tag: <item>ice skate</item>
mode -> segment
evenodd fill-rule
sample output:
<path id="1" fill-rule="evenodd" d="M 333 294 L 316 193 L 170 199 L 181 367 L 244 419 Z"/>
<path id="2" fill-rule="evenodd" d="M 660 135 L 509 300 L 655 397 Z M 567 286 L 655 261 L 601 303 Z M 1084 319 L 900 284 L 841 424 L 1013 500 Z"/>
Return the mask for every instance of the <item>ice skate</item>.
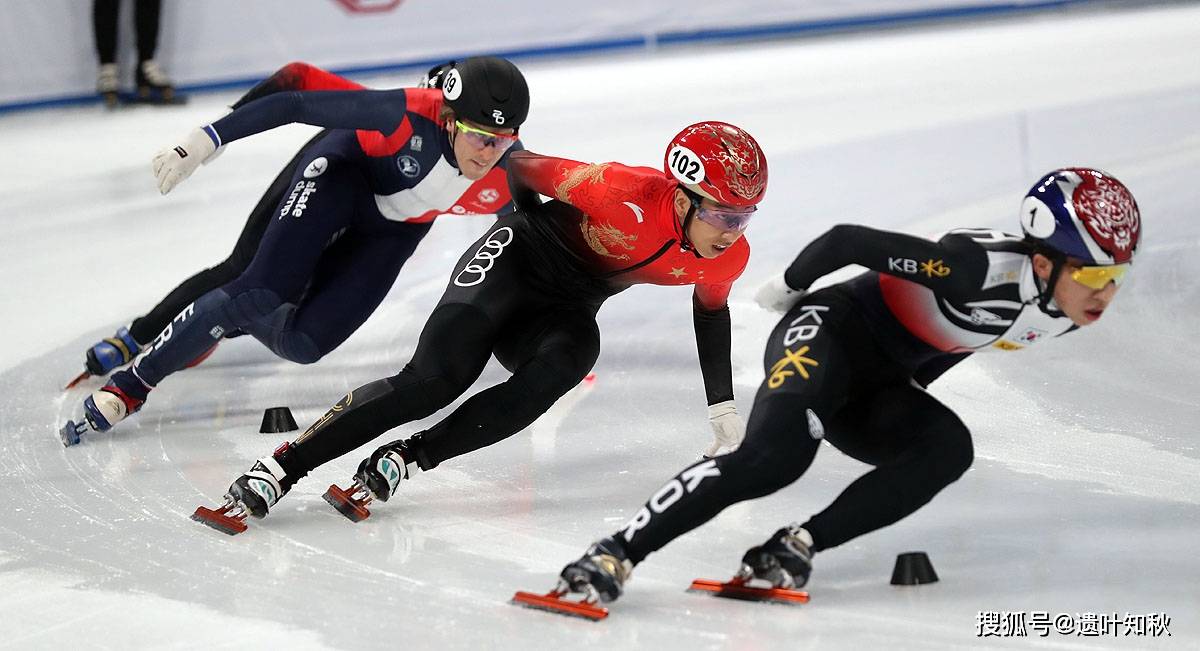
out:
<path id="1" fill-rule="evenodd" d="M 351 485 L 345 489 L 332 484 L 323 496 L 328 503 L 349 519 L 356 522 L 366 519 L 371 514 L 365 507 L 375 499 L 385 503 L 394 494 L 401 480 L 409 478 L 408 464 L 412 463 L 412 454 L 403 439 L 388 444 L 378 449 L 369 457 L 361 462 Z"/>
<path id="2" fill-rule="evenodd" d="M 267 515 L 270 509 L 289 491 L 295 480 L 285 472 L 281 463 L 292 451 L 292 443 L 284 443 L 270 456 L 257 460 L 251 469 L 236 479 L 229 487 L 223 505 L 216 510 L 201 506 L 196 509 L 191 518 L 229 535 L 235 535 L 246 530 L 245 517 L 250 516 L 261 519 Z"/>
<path id="3" fill-rule="evenodd" d="M 742 571 L 738 574 L 748 579 L 752 578 L 769 582 L 772 587 L 789 589 L 803 587 L 808 582 L 812 568 L 811 536 L 805 529 L 793 524 L 776 532 L 768 541 L 747 551 L 742 560 Z"/>
<path id="4" fill-rule="evenodd" d="M 90 429 L 97 432 L 106 432 L 114 425 L 141 408 L 144 400 L 130 395 L 119 387 L 111 383 L 87 396 L 83 403 L 83 413 L 74 420 L 68 420 L 59 433 L 64 446 L 68 447 L 79 443 L 82 435 Z"/>
<path id="5" fill-rule="evenodd" d="M 771 601 L 789 603 L 805 603 L 809 601 L 809 593 L 795 589 L 806 584 L 811 573 L 812 539 L 806 530 L 794 524 L 786 528 L 778 530 L 765 544 L 751 548 L 744 554 L 740 569 L 733 578 L 725 582 L 708 579 L 698 579 L 692 582 L 688 590 L 711 593 L 716 596 L 754 601 Z"/>
<path id="6" fill-rule="evenodd" d="M 113 108 L 117 106 L 118 102 L 118 70 L 115 63 L 108 63 L 100 65 L 97 78 L 97 92 L 102 98 L 107 108 Z"/>
<path id="7" fill-rule="evenodd" d="M 127 327 L 121 327 L 114 335 L 98 342 L 88 349 L 85 354 L 85 373 L 66 388 L 70 388 L 79 381 L 94 376 L 100 377 L 107 375 L 115 369 L 130 363 L 141 350 L 142 346 L 131 336 Z"/>
<path id="8" fill-rule="evenodd" d="M 627 558 L 622 544 L 611 536 L 593 544 L 581 558 L 567 565 L 562 571 L 555 589 L 544 595 L 518 591 L 511 600 L 517 604 L 562 614 L 577 616 L 597 620 L 607 617 L 608 611 L 596 603 L 613 601 L 621 595 L 624 583 L 629 579 L 633 566 Z M 570 593 L 582 594 L 582 598 L 577 601 L 565 597 Z"/>
<path id="9" fill-rule="evenodd" d="M 136 98 L 139 102 L 168 105 L 186 103 L 186 97 L 176 93 L 175 87 L 154 59 L 148 59 L 141 62 L 138 67 L 136 73 L 137 93 Z"/>
<path id="10" fill-rule="evenodd" d="M 785 603 L 807 603 L 811 597 L 807 592 L 793 589 L 776 587 L 768 587 L 765 583 L 760 586 L 753 585 L 754 578 L 744 569 L 728 581 L 721 581 L 709 579 L 695 579 L 688 589 L 693 592 L 705 592 L 720 597 L 751 601 L 765 601 Z"/>

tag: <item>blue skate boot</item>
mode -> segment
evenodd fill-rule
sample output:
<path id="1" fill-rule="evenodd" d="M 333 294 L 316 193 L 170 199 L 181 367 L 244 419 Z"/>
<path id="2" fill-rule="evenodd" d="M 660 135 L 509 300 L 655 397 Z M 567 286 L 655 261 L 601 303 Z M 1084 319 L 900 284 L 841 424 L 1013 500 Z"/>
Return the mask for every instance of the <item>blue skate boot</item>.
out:
<path id="1" fill-rule="evenodd" d="M 64 388 L 69 389 L 91 376 L 101 377 L 105 376 L 115 369 L 131 362 L 141 351 L 142 347 L 130 334 L 127 327 L 121 327 L 113 336 L 102 340 L 88 349 L 85 355 L 85 370 Z"/>
<path id="2" fill-rule="evenodd" d="M 86 369 L 92 376 L 105 376 L 118 367 L 128 364 L 138 355 L 142 347 L 130 334 L 127 327 L 121 327 L 112 337 L 106 338 L 92 346 L 86 353 Z"/>

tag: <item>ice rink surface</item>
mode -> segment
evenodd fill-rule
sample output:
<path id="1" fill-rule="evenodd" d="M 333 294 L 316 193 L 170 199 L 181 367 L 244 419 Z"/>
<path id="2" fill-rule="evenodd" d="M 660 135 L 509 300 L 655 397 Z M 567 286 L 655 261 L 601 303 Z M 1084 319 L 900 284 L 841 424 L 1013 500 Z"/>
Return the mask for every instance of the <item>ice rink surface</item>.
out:
<path id="1" fill-rule="evenodd" d="M 381 310 L 340 349 L 312 367 L 283 363 L 248 337 L 224 342 L 209 362 L 165 380 L 137 417 L 65 450 L 54 431 L 98 382 L 64 394 L 60 387 L 81 368 L 85 347 L 148 308 L 185 276 L 226 256 L 258 195 L 312 129 L 295 125 L 239 142 L 165 198 L 157 194 L 148 165 L 153 152 L 219 115 L 236 94 L 198 96 L 183 109 L 71 108 L 0 116 L 0 195 L 3 344 L 0 359 L 0 648 L 598 648 L 713 649 L 822 648 L 1200 648 L 1200 401 L 1200 283 L 1200 64 L 1200 6 L 1185 5 L 1112 13 L 1073 12 L 983 24 L 525 63 L 535 103 L 523 136 L 529 149 L 580 159 L 658 165 L 666 142 L 683 124 L 721 118 L 754 132 L 770 156 L 770 190 L 750 231 L 753 259 L 732 297 L 735 379 L 743 415 L 762 376 L 761 350 L 774 318 L 751 302 L 754 288 L 828 227 L 847 221 L 929 235 L 960 225 L 1016 230 L 1019 199 L 1042 172 L 1072 163 L 1107 169 L 1129 185 L 1141 205 L 1145 236 L 1134 274 L 1100 324 L 1026 352 L 979 354 L 931 387 L 973 430 L 977 455 L 973 469 L 918 513 L 896 525 L 816 556 L 811 603 L 794 608 L 723 600 L 683 592 L 691 578 L 727 578 L 743 552 L 781 526 L 820 510 L 865 467 L 826 447 L 803 479 L 773 496 L 735 507 L 640 564 L 608 621 L 594 624 L 508 605 L 513 590 L 547 590 L 561 566 L 628 519 L 654 490 L 698 455 L 710 439 L 691 325 L 689 289 L 639 286 L 611 299 L 600 315 L 603 347 L 594 384 L 576 389 L 526 432 L 417 477 L 364 523 L 351 524 L 321 501 L 329 483 L 343 483 L 374 444 L 318 469 L 247 533 L 228 538 L 187 519 L 197 505 L 218 503 L 228 483 L 283 439 L 257 432 L 263 408 L 288 404 L 304 428 L 348 390 L 401 368 L 458 255 L 488 224 L 487 218 L 443 217 L 406 267 Z M 1166 614 L 1171 637 L 1058 634 L 1012 639 L 978 636 L 980 613 L 1038 613 L 1076 617 Z M 942 581 L 912 589 L 887 584 L 896 553 L 927 551 Z M 414 74 L 366 81 L 381 88 L 409 84 Z M 504 377 L 493 362 L 479 387 Z M 416 422 L 377 442 L 421 430 Z"/>

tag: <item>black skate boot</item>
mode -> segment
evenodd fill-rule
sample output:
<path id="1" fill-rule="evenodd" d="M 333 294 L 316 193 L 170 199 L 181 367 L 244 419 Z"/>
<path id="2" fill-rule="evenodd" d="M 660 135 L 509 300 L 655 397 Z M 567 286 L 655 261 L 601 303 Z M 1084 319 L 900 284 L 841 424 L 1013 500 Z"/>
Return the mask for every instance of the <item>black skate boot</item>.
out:
<path id="1" fill-rule="evenodd" d="M 795 589 L 806 584 L 811 573 L 812 539 L 810 534 L 800 526 L 793 524 L 777 531 L 765 544 L 749 549 L 743 557 L 739 571 L 732 579 L 725 581 L 700 578 L 692 582 L 689 591 L 708 593 L 718 597 L 752 601 L 761 601 L 794 604 L 800 604 L 809 602 L 809 593 Z M 770 587 L 760 587 L 764 582 Z"/>
<path id="2" fill-rule="evenodd" d="M 597 602 L 612 602 L 621 595 L 624 584 L 630 577 L 634 565 L 628 560 L 622 541 L 613 537 L 607 537 L 593 544 L 582 557 L 566 566 L 561 572 L 555 588 L 546 594 L 519 591 L 514 594 L 512 602 L 519 605 L 560 614 L 581 617 L 595 621 L 608 617 L 608 611 Z M 565 597 L 570 593 L 582 594 L 582 598 L 576 600 Z"/>
<path id="3" fill-rule="evenodd" d="M 622 593 L 624 583 L 628 580 L 633 569 L 633 565 L 627 558 L 623 543 L 612 537 L 607 537 L 591 545 L 581 558 L 567 565 L 560 573 L 559 591 L 584 594 L 584 603 L 594 604 L 598 601 L 611 602 L 617 599 Z"/>
<path id="4" fill-rule="evenodd" d="M 374 499 L 385 503 L 393 495 L 401 481 L 410 478 L 408 465 L 415 462 L 415 457 L 405 440 L 398 440 L 380 447 L 369 457 L 361 462 L 355 474 L 352 484 L 346 490 L 332 484 L 323 496 L 327 502 L 350 520 L 358 522 L 369 517 L 370 513 L 365 507 Z"/>
<path id="5" fill-rule="evenodd" d="M 154 59 L 147 59 L 139 63 L 136 72 L 137 94 L 138 101 L 155 104 L 182 104 L 185 100 L 184 96 L 177 94 L 173 84 Z"/>
<path id="6" fill-rule="evenodd" d="M 747 551 L 743 557 L 741 570 L 738 576 L 746 580 L 758 579 L 770 582 L 772 587 L 790 589 L 803 587 L 808 582 L 812 569 L 811 535 L 799 525 L 793 524 L 788 527 L 779 530 L 766 542 Z"/>
<path id="7" fill-rule="evenodd" d="M 234 535 L 247 529 L 244 520 L 248 515 L 260 519 L 267 515 L 269 511 L 290 489 L 299 477 L 287 473 L 283 468 L 290 464 L 293 447 L 290 442 L 282 445 L 270 456 L 257 460 L 251 469 L 236 479 L 230 486 L 225 496 L 225 502 L 217 511 L 199 506 L 191 518 L 230 535 Z"/>

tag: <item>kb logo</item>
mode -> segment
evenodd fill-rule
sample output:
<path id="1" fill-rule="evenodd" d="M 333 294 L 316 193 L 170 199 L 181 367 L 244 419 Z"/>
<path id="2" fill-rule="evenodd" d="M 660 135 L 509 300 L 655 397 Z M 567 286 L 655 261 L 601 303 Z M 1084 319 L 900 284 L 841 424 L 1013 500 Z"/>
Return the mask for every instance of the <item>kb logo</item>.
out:
<path id="1" fill-rule="evenodd" d="M 504 226 L 489 234 L 472 259 L 454 278 L 454 284 L 461 287 L 470 287 L 480 284 L 486 277 L 486 273 L 492 268 L 494 261 L 512 241 L 514 236 L 511 227 Z"/>

